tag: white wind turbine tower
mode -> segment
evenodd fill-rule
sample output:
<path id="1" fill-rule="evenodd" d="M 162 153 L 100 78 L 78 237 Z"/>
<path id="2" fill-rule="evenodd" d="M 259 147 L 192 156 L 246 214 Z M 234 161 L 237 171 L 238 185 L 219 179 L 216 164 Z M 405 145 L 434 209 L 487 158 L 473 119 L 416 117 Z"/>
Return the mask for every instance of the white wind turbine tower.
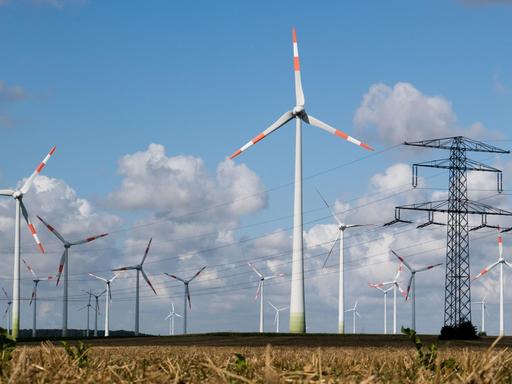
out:
<path id="1" fill-rule="evenodd" d="M 503 270 L 503 266 L 506 265 L 512 268 L 512 264 L 503 258 L 503 242 L 502 235 L 498 227 L 498 240 L 499 256 L 498 260 L 494 263 L 482 269 L 478 275 L 473 278 L 477 279 L 485 274 L 491 270 L 499 264 L 500 270 L 500 302 L 499 317 L 500 315 L 499 324 L 499 336 L 504 336 L 504 287 Z"/>
<path id="2" fill-rule="evenodd" d="M 174 335 L 175 333 L 175 316 L 183 318 L 184 317 L 175 312 L 175 308 L 173 303 L 171 303 L 171 308 L 169 314 L 164 318 L 170 320 L 170 322 L 169 327 L 170 325 L 169 335 Z"/>
<path id="3" fill-rule="evenodd" d="M 293 42 L 295 85 L 295 94 L 296 98 L 295 105 L 291 111 L 287 111 L 265 130 L 232 154 L 230 160 L 284 125 L 291 120 L 295 118 L 295 177 L 293 235 L 292 279 L 290 303 L 290 333 L 302 333 L 306 332 L 305 309 L 304 281 L 303 236 L 303 210 L 302 187 L 302 121 L 355 144 L 369 150 L 373 150 L 368 145 L 336 129 L 306 113 L 305 108 L 305 99 L 302 87 L 297 39 L 295 29 L 292 30 Z"/>
<path id="4" fill-rule="evenodd" d="M 279 308 L 274 305 L 269 301 L 268 300 L 268 304 L 275 310 L 275 315 L 274 322 L 276 325 L 276 333 L 279 333 L 280 319 L 280 312 L 285 310 L 289 308 L 288 306 L 280 308 Z"/>
<path id="5" fill-rule="evenodd" d="M 13 289 L 12 331 L 12 337 L 17 338 L 19 333 L 20 317 L 20 221 L 20 213 L 23 214 L 24 218 L 33 237 L 41 252 L 44 253 L 44 249 L 38 237 L 36 230 L 29 217 L 28 212 L 23 202 L 23 197 L 29 190 L 36 177 L 42 170 L 51 156 L 55 151 L 56 147 L 54 146 L 32 174 L 25 182 L 21 188 L 16 190 L 6 189 L 0 190 L 0 195 L 5 196 L 13 197 L 16 203 L 15 212 L 15 225 L 14 248 Z"/>
<path id="6" fill-rule="evenodd" d="M 481 301 L 476 301 L 471 303 L 479 305 L 481 306 L 481 332 L 484 333 L 486 332 L 485 327 L 485 318 L 486 306 L 487 302 L 486 301 L 486 296 L 488 295 L 485 295 Z"/>
<path id="7" fill-rule="evenodd" d="M 79 311 L 84 310 L 82 309 L 87 309 L 87 313 L 86 332 L 86 337 L 89 337 L 90 335 L 90 331 L 89 333 L 90 327 L 90 316 L 91 300 L 92 294 L 91 290 L 89 291 L 83 291 L 88 294 L 88 303 L 84 306 L 79 309 Z"/>
<path id="8" fill-rule="evenodd" d="M 183 283 L 185 288 L 184 293 L 184 311 L 183 320 L 184 318 L 183 325 L 183 334 L 187 334 L 187 299 L 188 301 L 189 307 L 191 310 L 191 301 L 190 296 L 189 283 L 197 277 L 207 266 L 203 266 L 200 270 L 193 275 L 190 279 L 186 280 L 178 276 L 166 273 L 165 274 L 170 277 L 180 281 Z"/>
<path id="9" fill-rule="evenodd" d="M 32 274 L 34 278 L 33 280 L 34 286 L 32 293 L 31 298 L 29 305 L 33 305 L 31 304 L 34 303 L 33 310 L 33 318 L 32 337 L 36 337 L 37 327 L 36 319 L 37 315 L 37 291 L 38 285 L 40 281 L 48 281 L 53 279 L 53 276 L 48 276 L 44 278 L 39 278 L 29 264 L 22 258 L 23 263 L 25 264 L 27 268 Z"/>
<path id="10" fill-rule="evenodd" d="M 107 337 L 109 336 L 109 316 L 110 302 L 112 301 L 111 288 L 111 283 L 116 279 L 118 275 L 116 274 L 110 279 L 106 279 L 98 276 L 91 273 L 89 273 L 89 275 L 98 279 L 106 283 L 106 289 L 105 310 L 105 327 L 104 336 Z"/>
<path id="11" fill-rule="evenodd" d="M 356 300 L 354 307 L 346 310 L 345 312 L 352 312 L 353 317 L 352 328 L 352 333 L 355 334 L 356 332 L 356 316 L 360 318 L 362 318 L 357 310 L 358 300 Z"/>
<path id="12" fill-rule="evenodd" d="M 94 336 L 97 337 L 98 335 L 98 315 L 100 314 L 99 303 L 99 298 L 108 291 L 106 290 L 105 290 L 98 294 L 91 293 L 93 292 L 91 290 L 90 293 L 95 299 L 95 319 L 94 332 Z M 86 292 L 87 294 L 87 291 L 83 291 Z"/>
<path id="13" fill-rule="evenodd" d="M 143 265 L 145 260 L 147 256 L 151 245 L 152 239 L 151 237 L 147 246 L 144 254 L 140 264 L 137 265 L 124 267 L 113 269 L 113 271 L 119 271 L 136 270 L 136 292 L 135 315 L 135 319 L 134 334 L 137 336 L 139 333 L 139 273 L 141 273 L 146 282 L 156 295 L 157 294 L 148 277 L 143 269 Z"/>
<path id="14" fill-rule="evenodd" d="M 386 282 L 383 282 L 375 284 L 369 284 L 369 286 L 375 288 L 382 287 L 390 284 L 393 288 L 393 334 L 397 334 L 397 325 L 396 321 L 397 313 L 396 309 L 397 299 L 396 291 L 399 290 L 401 294 L 405 297 L 405 293 L 400 286 L 398 280 L 403 269 L 403 263 L 400 263 L 396 274 L 394 280 Z"/>
<path id="15" fill-rule="evenodd" d="M 389 287 L 385 289 L 381 288 L 380 286 L 376 286 L 371 284 L 369 284 L 370 286 L 379 290 L 382 292 L 383 292 L 384 300 L 384 334 L 387 334 L 387 295 L 390 290 L 394 288 L 393 287 Z"/>
<path id="16" fill-rule="evenodd" d="M 317 191 L 320 197 L 330 212 L 332 216 L 338 225 L 336 237 L 330 250 L 323 264 L 322 268 L 324 268 L 338 240 L 339 240 L 339 246 L 340 250 L 339 257 L 339 290 L 338 297 L 339 301 L 338 316 L 338 333 L 343 334 L 345 331 L 345 321 L 344 316 L 345 312 L 344 299 L 344 236 L 346 229 L 373 225 L 371 224 L 343 224 L 341 221 L 318 190 Z"/>
<path id="17" fill-rule="evenodd" d="M 416 269 L 412 268 L 410 264 L 403 258 L 396 253 L 395 251 L 391 250 L 392 253 L 397 257 L 399 261 L 403 263 L 410 272 L 411 274 L 407 285 L 406 296 L 406 300 L 408 300 L 410 290 L 411 291 L 412 301 L 412 312 L 411 329 L 416 330 L 416 303 L 415 285 L 416 273 L 426 271 L 434 268 L 443 264 L 444 263 L 438 263 L 433 265 L 429 265 L 422 268 Z M 412 285 L 412 290 L 410 289 Z"/>
<path id="18" fill-rule="evenodd" d="M 7 293 L 3 287 L 2 286 L 2 290 L 7 299 L 7 305 L 3 318 L 5 318 L 9 313 L 11 309 L 12 301 Z M 8 316 L 8 333 L 12 332 L 11 331 L 11 316 Z"/>
<path id="19" fill-rule="evenodd" d="M 254 266 L 254 265 L 249 262 L 248 264 L 251 269 L 258 275 L 259 281 L 256 293 L 255 300 L 260 296 L 260 302 L 259 325 L 259 332 L 262 333 L 264 332 L 264 284 L 266 280 L 269 280 L 274 278 L 283 276 L 282 273 L 275 275 L 265 276 L 258 271 Z"/>
<path id="20" fill-rule="evenodd" d="M 64 250 L 60 260 L 58 272 L 56 285 L 58 286 L 62 272 L 64 271 L 64 281 L 63 304 L 63 314 L 62 335 L 64 338 L 67 334 L 68 324 L 68 283 L 69 265 L 68 261 L 69 257 L 69 249 L 73 246 L 82 244 L 90 242 L 108 235 L 108 233 L 101 234 L 96 236 L 89 237 L 85 239 L 77 241 L 71 242 L 65 240 L 63 236 L 52 226 L 39 216 L 37 216 L 40 221 L 61 241 L 64 247 Z"/>

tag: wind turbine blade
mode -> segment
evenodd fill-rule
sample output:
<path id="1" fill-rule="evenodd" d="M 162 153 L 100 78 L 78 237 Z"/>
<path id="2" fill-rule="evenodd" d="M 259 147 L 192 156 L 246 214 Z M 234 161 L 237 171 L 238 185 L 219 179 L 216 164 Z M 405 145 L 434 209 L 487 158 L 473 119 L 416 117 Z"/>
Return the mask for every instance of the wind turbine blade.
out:
<path id="1" fill-rule="evenodd" d="M 368 283 L 369 287 L 380 289 L 380 287 L 384 286 L 386 284 L 390 284 L 388 283 L 380 282 L 382 283 Z"/>
<path id="2" fill-rule="evenodd" d="M 396 282 L 398 279 L 403 269 L 403 263 L 402 261 L 399 265 L 397 272 L 395 276 L 394 282 Z"/>
<path id="3" fill-rule="evenodd" d="M 9 304 L 6 308 L 5 312 L 4 313 L 3 318 L 4 320 L 7 315 L 10 308 L 10 306 Z"/>
<path id="4" fill-rule="evenodd" d="M 175 308 L 173 303 L 171 303 L 171 312 L 174 313 L 175 313 Z"/>
<path id="5" fill-rule="evenodd" d="M 333 127 L 321 121 L 310 115 L 303 113 L 302 119 L 307 123 L 314 126 L 324 130 L 331 134 L 339 137 L 346 140 L 367 150 L 371 151 L 375 150 L 373 148 L 366 144 Z"/>
<path id="6" fill-rule="evenodd" d="M 345 228 L 354 228 L 359 227 L 374 226 L 374 224 L 350 224 L 345 226 L 347 227 Z"/>
<path id="7" fill-rule="evenodd" d="M 108 236 L 108 233 L 104 233 L 99 235 L 86 238 L 86 239 L 69 243 L 72 245 L 77 245 L 87 243 L 103 237 Z"/>
<path id="8" fill-rule="evenodd" d="M 114 274 L 114 275 L 109 281 L 110 283 L 114 281 L 118 276 L 120 274 Z"/>
<path id="9" fill-rule="evenodd" d="M 20 191 L 22 194 L 26 194 L 30 188 L 35 178 L 42 170 L 45 166 L 48 161 L 55 151 L 56 150 L 56 146 L 54 146 L 50 151 L 32 174 L 25 182 Z"/>
<path id="10" fill-rule="evenodd" d="M 12 195 L 16 192 L 14 190 L 8 189 L 0 189 L 0 195 L 7 196 L 14 196 Z"/>
<path id="11" fill-rule="evenodd" d="M 500 263 L 498 262 L 496 262 L 482 269 L 479 274 L 474 277 L 473 280 L 475 280 L 484 275 L 491 270 Z"/>
<path id="12" fill-rule="evenodd" d="M 407 295 L 405 291 L 403 290 L 398 282 L 395 283 L 399 291 L 402 295 L 405 299 L 406 298 L 406 294 Z"/>
<path id="13" fill-rule="evenodd" d="M 98 298 L 102 296 L 102 295 L 106 293 L 107 290 L 105 288 L 105 290 L 101 292 L 98 296 Z"/>
<path id="14" fill-rule="evenodd" d="M 331 214 L 338 224 L 340 226 L 342 226 L 342 224 L 338 217 L 336 215 L 332 208 L 330 206 L 322 195 L 318 189 L 316 189 L 317 192 L 324 203 L 329 210 Z"/>
<path id="15" fill-rule="evenodd" d="M 189 279 L 188 282 L 190 282 L 196 278 L 207 266 L 206 265 L 204 266 Z"/>
<path id="16" fill-rule="evenodd" d="M 156 295 L 157 295 L 156 291 L 150 281 L 143 269 L 141 269 L 141 272 L 144 279 L 146 280 L 147 284 L 148 284 L 155 294 Z"/>
<path id="17" fill-rule="evenodd" d="M 278 316 L 278 311 L 276 311 L 274 319 L 274 324 L 277 324 Z"/>
<path id="18" fill-rule="evenodd" d="M 333 243 L 327 256 L 324 261 L 323 265 L 322 266 L 322 270 L 324 269 L 327 262 L 337 242 L 341 235 L 341 231 L 339 229 L 336 237 Z"/>
<path id="19" fill-rule="evenodd" d="M 263 278 L 263 276 L 255 267 L 252 263 L 249 262 L 247 263 L 250 268 L 261 278 Z"/>
<path id="20" fill-rule="evenodd" d="M 144 265 L 143 264 L 147 256 L 152 242 L 152 238 L 151 237 L 147 246 L 142 260 L 140 265 Z"/>
<path id="21" fill-rule="evenodd" d="M 278 308 L 273 305 L 269 300 L 268 303 L 271 307 L 277 311 L 278 311 Z"/>
<path id="22" fill-rule="evenodd" d="M 67 249 L 68 248 L 65 248 L 62 255 L 60 260 L 59 265 L 57 276 L 56 286 L 60 285 L 59 284 L 61 275 L 63 271 L 66 257 Z"/>
<path id="23" fill-rule="evenodd" d="M 49 224 L 43 219 L 39 216 L 37 216 L 40 221 L 63 243 L 66 243 L 65 239 L 63 237 L 54 227 Z"/>
<path id="24" fill-rule="evenodd" d="M 412 276 L 415 276 L 411 274 L 411 275 L 408 282 L 405 298 L 407 302 L 407 299 L 408 301 L 410 289 L 412 284 L 412 281 L 414 277 Z M 398 283 L 397 286 L 399 286 Z"/>
<path id="25" fill-rule="evenodd" d="M 361 318 L 360 314 L 356 311 L 355 313 L 358 318 Z"/>
<path id="26" fill-rule="evenodd" d="M 137 266 L 125 266 L 127 267 L 123 267 L 112 269 L 111 271 L 117 272 L 118 271 L 124 271 L 137 269 Z"/>
<path id="27" fill-rule="evenodd" d="M 259 296 L 261 290 L 261 286 L 262 282 L 261 279 L 258 284 L 258 285 L 256 293 L 254 300 L 257 300 Z"/>
<path id="28" fill-rule="evenodd" d="M 29 306 L 31 305 L 35 297 L 36 291 L 36 286 L 34 286 L 31 297 L 29 304 Z"/>
<path id="29" fill-rule="evenodd" d="M 183 316 L 179 314 L 175 313 L 174 315 L 178 317 L 183 318 Z"/>
<path id="30" fill-rule="evenodd" d="M 506 265 L 511 268 L 512 268 L 512 264 L 510 262 L 506 261 L 504 261 L 505 265 Z"/>
<path id="31" fill-rule="evenodd" d="M 3 287 L 2 286 L 2 290 L 8 301 L 10 300 L 10 297 L 9 296 Z"/>
<path id="32" fill-rule="evenodd" d="M 169 319 L 172 315 L 173 314 L 170 314 L 166 316 L 165 319 L 165 320 Z"/>
<path id="33" fill-rule="evenodd" d="M 27 224 L 29 230 L 41 253 L 45 253 L 44 249 L 40 240 L 37 234 L 35 227 L 31 221 L 29 217 L 28 212 L 22 200 L 20 200 L 20 205 L 22 213 Z"/>
<path id="34" fill-rule="evenodd" d="M 416 272 L 420 272 L 432 269 L 438 266 L 443 265 L 443 263 L 436 263 L 438 264 L 431 265 L 421 268 L 417 270 L 416 271 Z"/>
<path id="35" fill-rule="evenodd" d="M 112 290 L 110 289 L 108 290 L 109 296 L 109 301 L 112 301 Z"/>
<path id="36" fill-rule="evenodd" d="M 409 271 L 413 272 L 413 269 L 405 259 L 398 255 L 395 251 L 391 250 L 391 251 L 399 261 L 405 265 Z"/>
<path id="37" fill-rule="evenodd" d="M 106 284 L 108 281 L 108 280 L 104 278 L 103 278 L 91 273 L 87 273 L 91 276 L 100 280 L 104 281 Z"/>
<path id="38" fill-rule="evenodd" d="M 231 155 L 229 159 L 232 159 L 239 155 L 247 149 L 261 140 L 285 124 L 289 121 L 294 117 L 292 111 L 287 111 L 280 117 L 274 123 L 261 133 L 255 137 L 250 141 Z"/>
<path id="39" fill-rule="evenodd" d="M 499 254 L 499 258 L 502 259 L 503 257 L 503 240 L 502 236 L 500 232 L 498 232 L 498 240 Z"/>
<path id="40" fill-rule="evenodd" d="M 191 301 L 190 292 L 188 284 L 186 286 L 186 293 L 189 305 L 190 310 L 191 308 Z"/>
<path id="41" fill-rule="evenodd" d="M 26 265 L 27 269 L 31 272 L 35 279 L 38 279 L 37 275 L 35 273 L 31 267 L 25 260 L 26 259 L 22 258 L 23 263 Z"/>
<path id="42" fill-rule="evenodd" d="M 293 51 L 293 58 L 294 68 L 295 80 L 295 84 L 296 106 L 304 106 L 305 102 L 305 99 L 302 87 L 301 79 L 300 64 L 298 49 L 298 44 L 297 39 L 296 32 L 295 28 L 292 29 Z"/>
<path id="43" fill-rule="evenodd" d="M 180 281 L 184 283 L 185 283 L 185 280 L 175 275 L 167 273 L 163 273 L 166 275 L 170 277 Z"/>

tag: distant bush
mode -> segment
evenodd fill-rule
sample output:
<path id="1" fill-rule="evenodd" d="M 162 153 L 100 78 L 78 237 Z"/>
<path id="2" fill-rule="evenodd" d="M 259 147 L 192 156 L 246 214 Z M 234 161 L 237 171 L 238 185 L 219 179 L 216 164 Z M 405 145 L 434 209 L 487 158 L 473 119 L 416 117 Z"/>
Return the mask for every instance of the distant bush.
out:
<path id="1" fill-rule="evenodd" d="M 475 326 L 469 321 L 465 321 L 455 326 L 444 326 L 441 331 L 439 338 L 445 340 L 456 339 L 460 340 L 464 340 L 477 339 L 478 337 L 477 331 Z"/>

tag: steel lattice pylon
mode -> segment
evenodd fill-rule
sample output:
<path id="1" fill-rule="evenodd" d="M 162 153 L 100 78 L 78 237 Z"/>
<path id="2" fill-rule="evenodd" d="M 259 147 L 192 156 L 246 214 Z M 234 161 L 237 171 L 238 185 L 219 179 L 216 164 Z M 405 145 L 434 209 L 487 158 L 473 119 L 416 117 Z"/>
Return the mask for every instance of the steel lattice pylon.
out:
<path id="1" fill-rule="evenodd" d="M 467 193 L 467 171 L 478 171 L 493 172 L 497 174 L 497 189 L 501 194 L 502 188 L 502 172 L 497 169 L 467 158 L 466 151 L 501 153 L 511 152 L 460 136 L 416 142 L 406 142 L 405 145 L 443 149 L 450 151 L 450 158 L 413 164 L 413 187 L 417 186 L 418 167 L 425 167 L 449 169 L 449 196 L 447 200 L 431 202 L 395 207 L 395 219 L 384 225 L 391 225 L 399 222 L 412 223 L 401 218 L 401 210 L 428 211 L 428 221 L 417 228 L 423 228 L 429 225 L 446 225 L 434 220 L 434 212 L 447 213 L 447 237 L 445 287 L 444 325 L 452 326 L 471 320 L 470 265 L 469 242 L 469 231 L 486 227 L 495 227 L 487 224 L 487 215 L 500 215 L 512 216 L 512 212 L 501 210 L 479 202 L 469 200 Z M 478 214 L 482 216 L 482 225 L 469 229 L 469 214 Z"/>

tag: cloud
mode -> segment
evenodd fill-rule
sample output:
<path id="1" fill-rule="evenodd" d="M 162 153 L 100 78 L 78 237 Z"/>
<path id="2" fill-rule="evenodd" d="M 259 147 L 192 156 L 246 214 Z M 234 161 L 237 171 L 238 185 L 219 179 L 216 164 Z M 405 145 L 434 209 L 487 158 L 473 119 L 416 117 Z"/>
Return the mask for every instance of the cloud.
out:
<path id="1" fill-rule="evenodd" d="M 496 70 L 494 73 L 492 78 L 493 86 L 494 91 L 499 94 L 503 94 L 506 93 L 506 88 L 504 84 L 501 79 L 501 75 L 500 71 Z"/>
<path id="2" fill-rule="evenodd" d="M 24 100 L 28 99 L 30 96 L 22 86 L 16 85 L 7 85 L 4 80 L 0 80 L 0 127 L 12 128 L 16 126 L 15 122 L 11 116 L 2 111 L 7 105 Z"/>

